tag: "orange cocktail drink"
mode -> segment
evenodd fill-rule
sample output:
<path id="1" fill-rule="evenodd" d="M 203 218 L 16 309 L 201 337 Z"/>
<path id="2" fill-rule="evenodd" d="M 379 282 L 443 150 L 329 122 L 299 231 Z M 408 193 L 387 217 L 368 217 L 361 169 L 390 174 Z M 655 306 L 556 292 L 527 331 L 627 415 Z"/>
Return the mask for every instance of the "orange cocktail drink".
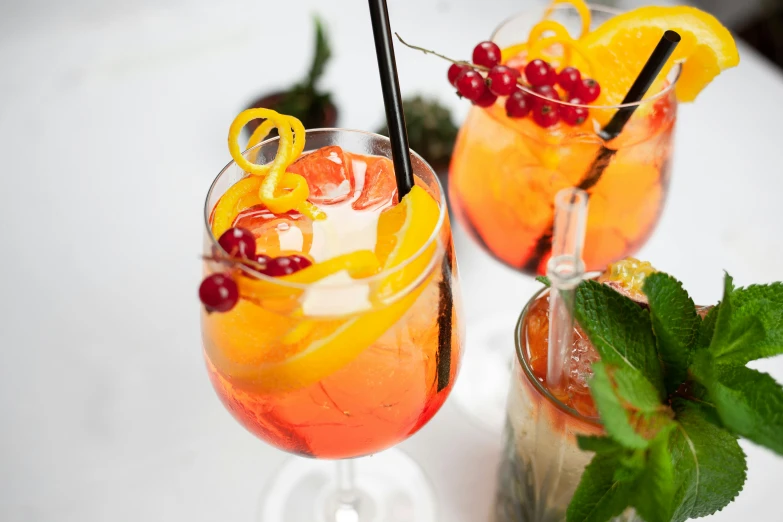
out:
<path id="1" fill-rule="evenodd" d="M 556 81 L 553 96 L 544 88 L 525 91 L 529 114 L 518 118 L 507 102 L 472 108 L 459 133 L 452 160 L 449 181 L 450 199 L 463 225 L 485 249 L 504 264 L 529 274 L 544 274 L 549 255 L 555 193 L 568 186 L 586 189 L 591 197 L 584 256 L 587 268 L 592 270 L 637 251 L 651 235 L 663 209 L 668 188 L 678 101 L 674 89 L 679 69 L 675 67 L 650 92 L 618 137 L 608 142 L 599 130 L 619 110 L 627 81 L 613 76 L 613 64 L 591 49 L 589 43 L 563 44 L 543 30 L 537 40 L 521 44 L 544 17 L 544 11 L 509 19 L 496 30 L 492 39 L 503 51 L 503 64 L 524 74 L 533 59 L 544 59 L 557 72 L 569 67 L 576 69 L 583 80 L 597 78 L 600 94 L 566 90 Z M 578 36 L 582 20 L 578 11 L 569 5 L 556 6 L 544 22 L 559 22 Z M 594 162 L 605 146 L 615 153 L 600 176 L 593 180 Z M 589 11 L 591 30 L 599 27 L 615 13 L 595 7 Z M 536 44 L 548 38 L 553 42 L 548 49 Z M 552 110 L 537 113 L 537 106 L 547 104 Z"/>
<path id="2" fill-rule="evenodd" d="M 261 439 L 285 451 L 308 457 L 339 459 L 372 454 L 395 445 L 417 431 L 437 412 L 452 388 L 461 353 L 455 268 L 447 214 L 435 173 L 416 155 L 413 159 L 417 185 L 399 202 L 386 138 L 356 131 L 323 130 L 307 132 L 304 149 L 287 163 L 275 201 L 264 201 L 263 186 L 234 162 L 224 169 L 209 193 L 206 210 L 205 267 L 207 278 L 231 278 L 238 294 L 231 308 L 221 311 L 222 302 L 205 303 L 202 324 L 204 351 L 212 384 L 224 405 L 241 424 Z M 250 149 L 242 156 L 255 164 L 270 165 L 280 158 L 276 139 Z M 285 207 L 279 202 L 296 195 L 302 178 L 307 184 L 308 196 Z"/>

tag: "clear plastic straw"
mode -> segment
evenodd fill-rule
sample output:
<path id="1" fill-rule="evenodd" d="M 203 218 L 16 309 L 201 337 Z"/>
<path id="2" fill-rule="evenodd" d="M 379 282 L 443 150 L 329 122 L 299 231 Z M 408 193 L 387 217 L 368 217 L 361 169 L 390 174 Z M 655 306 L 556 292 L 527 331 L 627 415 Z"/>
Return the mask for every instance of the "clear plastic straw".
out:
<path id="1" fill-rule="evenodd" d="M 588 196 L 585 191 L 575 188 L 567 188 L 558 192 L 555 198 L 555 208 L 552 250 L 552 255 L 547 265 L 547 275 L 551 281 L 548 350 L 547 387 L 553 392 L 562 392 L 564 372 L 572 343 L 574 327 L 574 307 L 575 289 L 583 277 L 585 270 L 582 258 L 587 214 Z"/>

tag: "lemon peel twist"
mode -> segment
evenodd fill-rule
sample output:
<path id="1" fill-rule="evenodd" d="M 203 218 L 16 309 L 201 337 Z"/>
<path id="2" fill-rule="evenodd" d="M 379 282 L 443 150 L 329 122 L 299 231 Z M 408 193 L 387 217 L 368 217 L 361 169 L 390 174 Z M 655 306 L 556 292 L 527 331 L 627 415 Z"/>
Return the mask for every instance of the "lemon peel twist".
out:
<path id="1" fill-rule="evenodd" d="M 305 129 L 301 121 L 294 117 L 280 114 L 273 110 L 264 108 L 254 108 L 243 111 L 236 117 L 229 128 L 228 139 L 229 152 L 237 165 L 249 174 L 226 191 L 216 206 L 212 226 L 214 235 L 219 236 L 231 227 L 234 219 L 239 213 L 256 204 L 263 203 L 272 213 L 279 214 L 294 210 L 312 219 L 323 219 L 327 216 L 322 210 L 307 200 L 310 194 L 306 179 L 298 174 L 285 171 L 302 154 L 305 146 Z M 244 126 L 254 119 L 264 119 L 251 136 L 245 149 L 251 149 L 265 139 L 273 129 L 277 129 L 280 136 L 278 150 L 272 162 L 263 166 L 254 163 L 259 150 L 253 150 L 246 159 L 239 144 L 239 135 Z"/>
<path id="2" fill-rule="evenodd" d="M 545 12 L 543 18 L 548 18 L 552 13 L 556 5 L 561 4 L 571 4 L 580 16 L 581 22 L 581 31 L 579 38 L 584 37 L 590 31 L 591 19 L 590 9 L 589 8 L 584 0 L 553 0 Z"/>

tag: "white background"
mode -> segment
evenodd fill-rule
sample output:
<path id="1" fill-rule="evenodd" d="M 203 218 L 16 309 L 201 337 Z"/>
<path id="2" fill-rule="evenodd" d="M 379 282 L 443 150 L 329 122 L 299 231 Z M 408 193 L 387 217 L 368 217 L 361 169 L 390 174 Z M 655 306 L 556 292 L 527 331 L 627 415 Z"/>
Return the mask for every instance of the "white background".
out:
<path id="1" fill-rule="evenodd" d="M 260 489 L 286 456 L 247 434 L 218 403 L 208 383 L 201 358 L 196 291 L 200 274 L 202 207 L 208 185 L 229 158 L 224 138 L 232 118 L 254 95 L 288 85 L 304 73 L 313 40 L 307 13 L 319 11 L 331 31 L 334 56 L 323 85 L 334 91 L 342 127 L 373 130 L 382 122 L 383 110 L 366 2 L 358 0 L 242 1 L 166 0 L 46 2 L 0 3 L 0 390 L 0 520 L 9 522 L 252 521 Z M 724 268 L 742 285 L 783 279 L 783 205 L 783 75 L 743 45 L 741 66 L 719 77 L 693 105 L 681 107 L 671 191 L 661 225 L 640 255 L 682 279 L 698 303 L 718 300 Z M 484 521 L 489 510 L 499 449 L 498 436 L 472 426 L 450 402 L 423 431 L 402 445 L 434 480 L 444 522 Z M 466 58 L 474 43 L 486 38 L 498 22 L 534 1 L 390 0 L 393 28 L 412 41 Z M 528 280 L 497 265 L 458 234 L 468 324 L 484 315 L 519 309 L 533 289 Z M 741 498 L 713 520 L 780 521 L 779 498 L 783 459 L 746 443 L 750 477 Z M 460 120 L 467 110 L 446 85 L 444 63 L 398 46 L 397 53 L 404 92 L 435 95 L 454 109 Z M 783 381 L 783 359 L 759 365 Z"/>

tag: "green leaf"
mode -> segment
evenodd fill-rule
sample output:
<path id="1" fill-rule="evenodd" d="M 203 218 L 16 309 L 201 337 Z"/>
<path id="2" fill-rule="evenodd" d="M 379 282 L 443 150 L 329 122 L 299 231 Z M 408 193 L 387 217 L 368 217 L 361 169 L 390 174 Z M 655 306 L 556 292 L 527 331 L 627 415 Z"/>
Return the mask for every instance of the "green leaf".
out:
<path id="1" fill-rule="evenodd" d="M 578 447 L 584 451 L 603 453 L 609 453 L 623 450 L 623 447 L 610 437 L 604 436 L 593 436 L 577 435 L 577 441 Z"/>
<path id="2" fill-rule="evenodd" d="M 707 388 L 710 400 L 714 406 L 723 424 L 733 432 L 783 455 L 783 389 L 770 375 L 742 366 L 716 364 L 709 353 L 701 352 L 696 358 L 691 368 L 692 372 L 699 382 Z"/>
<path id="3" fill-rule="evenodd" d="M 667 274 L 658 272 L 646 277 L 643 290 L 648 298 L 652 325 L 656 340 L 658 354 L 664 365 L 664 381 L 667 393 L 673 392 L 685 381 L 692 351 L 697 339 L 701 320 L 696 312 L 694 303 L 680 282 Z"/>
<path id="4" fill-rule="evenodd" d="M 675 477 L 678 471 L 673 464 L 669 447 L 670 432 L 676 427 L 671 423 L 667 429 L 662 431 L 651 444 L 646 456 L 646 463 L 634 484 L 634 489 L 630 503 L 646 522 L 669 522 L 675 507 L 673 503 L 675 494 Z"/>
<path id="5" fill-rule="evenodd" d="M 616 366 L 597 361 L 593 366 L 593 376 L 589 383 L 590 390 L 607 434 L 627 448 L 644 449 L 672 419 L 673 413 L 668 407 L 662 404 L 658 392 L 641 373 L 629 366 Z"/>
<path id="6" fill-rule="evenodd" d="M 608 287 L 595 281 L 587 280 L 578 285 L 576 296 L 575 317 L 585 331 L 604 362 L 619 366 L 629 367 L 638 371 L 655 387 L 662 399 L 664 395 L 664 390 L 661 366 L 656 353 L 655 344 L 649 313 L 631 300 Z"/>
<path id="7" fill-rule="evenodd" d="M 622 513 L 628 505 L 633 482 L 616 480 L 615 475 L 617 470 L 620 466 L 617 455 L 610 455 L 596 454 L 586 468 L 568 507 L 566 515 L 567 522 L 605 522 Z"/>
<path id="8" fill-rule="evenodd" d="M 313 91 L 317 82 L 323 74 L 326 65 L 331 56 L 331 52 L 325 30 L 322 22 L 320 18 L 316 16 L 314 20 L 316 30 L 315 39 L 315 48 L 313 56 L 313 60 L 310 67 L 307 78 L 306 83 L 308 90 Z"/>
<path id="9" fill-rule="evenodd" d="M 674 502 L 676 509 L 672 519 L 678 522 L 693 518 L 706 516 L 722 509 L 732 501 L 742 489 L 746 478 L 746 462 L 745 455 L 734 436 L 722 429 L 712 424 L 703 408 L 690 401 L 678 400 L 674 402 L 678 423 L 677 427 L 671 434 L 670 443 L 672 464 L 676 472 L 674 477 L 676 492 Z"/>
<path id="10" fill-rule="evenodd" d="M 539 275 L 540 276 L 536 276 L 535 280 L 543 284 L 547 287 L 551 287 L 551 282 L 549 278 L 547 276 L 543 276 Z"/>
<path id="11" fill-rule="evenodd" d="M 716 355 L 720 355 L 719 362 L 723 364 L 729 363 L 743 365 L 750 361 L 777 355 L 783 353 L 783 284 L 776 283 L 768 285 L 753 285 L 747 288 L 738 288 L 732 294 L 731 335 L 732 343 L 720 343 L 720 352 L 713 351 Z"/>
<path id="12" fill-rule="evenodd" d="M 731 315 L 733 310 L 731 300 L 731 295 L 734 289 L 733 282 L 733 278 L 727 273 L 725 273 L 724 282 L 724 292 L 715 321 L 715 324 L 709 350 L 713 350 L 717 340 L 729 339 L 731 330 L 730 323 Z"/>
<path id="13" fill-rule="evenodd" d="M 716 322 L 720 309 L 720 303 L 710 309 L 702 321 L 699 330 L 697 345 L 698 348 L 707 348 L 711 343 L 713 336 Z"/>
<path id="14" fill-rule="evenodd" d="M 435 98 L 427 98 L 417 95 L 403 99 L 403 105 L 408 133 L 410 148 L 422 155 L 437 171 L 439 167 L 446 167 L 450 161 L 458 131 L 449 108 Z M 389 129 L 385 126 L 376 132 L 388 137 Z"/>

